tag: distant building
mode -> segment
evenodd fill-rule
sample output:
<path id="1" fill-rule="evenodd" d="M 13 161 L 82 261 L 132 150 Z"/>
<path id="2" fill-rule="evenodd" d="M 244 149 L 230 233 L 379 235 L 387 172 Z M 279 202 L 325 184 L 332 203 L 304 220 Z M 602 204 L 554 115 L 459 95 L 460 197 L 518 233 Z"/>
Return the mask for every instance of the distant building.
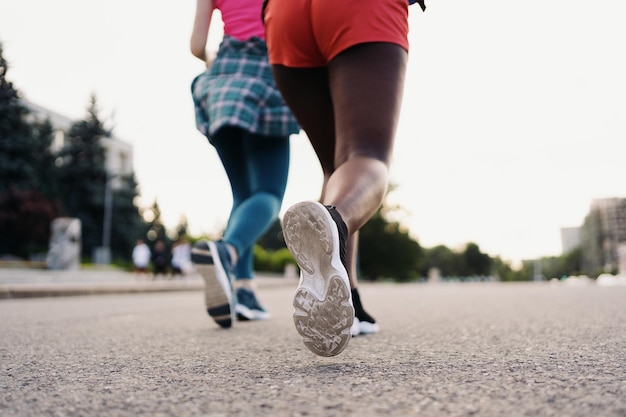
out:
<path id="1" fill-rule="evenodd" d="M 623 258 L 626 254 L 624 247 L 626 243 L 626 198 L 609 198 L 605 199 L 593 199 L 590 210 L 586 217 L 581 232 L 581 246 L 583 250 L 583 269 L 593 275 L 603 272 L 614 273 L 626 262 Z"/>
<path id="2" fill-rule="evenodd" d="M 105 151 L 105 166 L 109 175 L 113 178 L 111 184 L 113 189 L 119 189 L 121 182 L 115 177 L 119 175 L 130 175 L 134 173 L 133 160 L 133 148 L 131 144 L 121 140 L 112 135 L 108 137 L 101 138 L 101 144 Z M 72 125 L 75 121 L 53 111 L 26 100 L 21 101 L 31 112 L 30 116 L 34 119 L 40 121 L 49 120 L 54 130 L 54 137 L 52 145 L 53 151 L 57 152 L 62 149 L 65 143 L 66 135 Z"/>
<path id="3" fill-rule="evenodd" d="M 562 254 L 566 254 L 577 248 L 581 246 L 581 237 L 582 227 L 565 227 L 561 229 L 561 234 Z"/>

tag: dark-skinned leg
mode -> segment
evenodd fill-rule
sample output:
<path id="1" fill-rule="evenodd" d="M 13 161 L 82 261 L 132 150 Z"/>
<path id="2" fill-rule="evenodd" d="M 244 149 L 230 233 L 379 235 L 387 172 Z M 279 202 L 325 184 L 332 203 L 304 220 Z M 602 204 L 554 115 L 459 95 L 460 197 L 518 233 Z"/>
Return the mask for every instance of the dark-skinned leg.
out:
<path id="1" fill-rule="evenodd" d="M 298 69 L 274 66 L 274 76 L 283 96 L 308 136 L 326 173 L 333 172 L 325 183 L 323 203 L 336 206 L 351 233 L 359 229 L 375 212 L 384 198 L 388 182 L 388 165 L 392 154 L 394 138 L 401 105 L 407 58 L 407 52 L 397 45 L 384 43 L 369 43 L 355 46 L 343 52 L 331 61 L 327 72 L 324 68 Z M 326 169 L 331 148 L 334 156 L 334 169 Z"/>

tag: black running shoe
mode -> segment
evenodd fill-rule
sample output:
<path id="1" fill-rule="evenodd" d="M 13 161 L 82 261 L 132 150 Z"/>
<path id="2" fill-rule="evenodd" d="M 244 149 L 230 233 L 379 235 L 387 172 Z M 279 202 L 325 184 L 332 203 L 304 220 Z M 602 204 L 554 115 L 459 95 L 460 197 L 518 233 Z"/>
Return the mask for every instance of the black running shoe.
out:
<path id="1" fill-rule="evenodd" d="M 289 249 L 300 267 L 300 282 L 295 294 L 293 304 L 295 308 L 293 315 L 295 325 L 306 347 L 314 353 L 321 356 L 333 356 L 343 352 L 351 339 L 351 328 L 355 315 L 352 300 L 349 280 L 345 260 L 345 247 L 347 239 L 347 228 L 334 207 L 327 207 L 317 202 L 301 202 L 289 208 L 285 214 L 282 222 L 284 238 Z"/>

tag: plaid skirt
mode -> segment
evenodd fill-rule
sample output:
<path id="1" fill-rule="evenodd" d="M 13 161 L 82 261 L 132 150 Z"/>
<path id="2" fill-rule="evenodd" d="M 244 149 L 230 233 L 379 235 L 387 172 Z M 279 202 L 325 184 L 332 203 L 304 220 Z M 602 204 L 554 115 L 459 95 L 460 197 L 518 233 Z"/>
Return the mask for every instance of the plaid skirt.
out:
<path id="1" fill-rule="evenodd" d="M 256 134 L 270 136 L 286 136 L 299 132 L 300 128 L 295 118 L 285 103 L 275 84 L 267 58 L 267 50 L 265 41 L 257 37 L 245 41 L 241 41 L 229 36 L 225 36 L 220 46 L 216 59 L 206 71 L 194 78 L 191 89 L 195 110 L 197 129 L 211 141 L 211 136 L 223 126 L 237 126 Z"/>

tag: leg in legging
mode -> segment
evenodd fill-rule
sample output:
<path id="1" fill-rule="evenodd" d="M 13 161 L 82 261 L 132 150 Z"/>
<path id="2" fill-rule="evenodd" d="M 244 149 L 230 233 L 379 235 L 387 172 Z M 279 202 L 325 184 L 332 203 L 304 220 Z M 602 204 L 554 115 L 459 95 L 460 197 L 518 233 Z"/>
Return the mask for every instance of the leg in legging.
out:
<path id="1" fill-rule="evenodd" d="M 235 248 L 239 258 L 234 270 L 236 278 L 252 278 L 252 258 L 254 245 L 276 219 L 282 203 L 287 179 L 289 163 L 289 139 L 285 137 L 269 137 L 254 135 L 237 128 L 223 128 L 225 134 L 217 136 L 216 146 L 230 182 L 233 196 L 233 206 L 223 240 Z"/>

